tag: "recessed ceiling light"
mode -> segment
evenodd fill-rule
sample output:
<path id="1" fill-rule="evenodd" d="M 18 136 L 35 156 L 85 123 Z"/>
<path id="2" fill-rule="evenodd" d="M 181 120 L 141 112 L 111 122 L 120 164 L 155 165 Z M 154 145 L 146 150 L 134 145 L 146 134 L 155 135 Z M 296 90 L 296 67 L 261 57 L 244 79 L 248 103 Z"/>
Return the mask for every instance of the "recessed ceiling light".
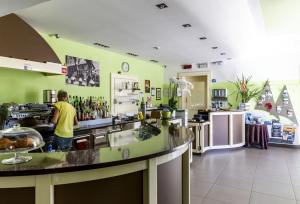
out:
<path id="1" fill-rule="evenodd" d="M 159 50 L 161 48 L 158 46 L 154 46 L 153 49 Z"/>
<path id="2" fill-rule="evenodd" d="M 218 47 L 217 46 L 213 46 L 212 49 L 218 49 Z"/>
<path id="3" fill-rule="evenodd" d="M 220 53 L 220 55 L 227 55 L 225 54 L 227 53 L 224 52 Z"/>
<path id="4" fill-rule="evenodd" d="M 201 40 L 206 40 L 208 38 L 204 36 L 203 36 L 198 38 Z"/>
<path id="5" fill-rule="evenodd" d="M 137 57 L 139 55 L 132 53 L 127 53 L 127 54 L 132 56 Z"/>
<path id="6" fill-rule="evenodd" d="M 156 60 L 152 60 L 154 59 L 150 60 L 151 62 L 158 63 L 158 61 Z"/>
<path id="7" fill-rule="evenodd" d="M 189 28 L 192 27 L 191 24 L 183 24 L 182 26 L 185 28 Z"/>
<path id="8" fill-rule="evenodd" d="M 110 48 L 110 46 L 98 43 L 93 43 L 94 45 L 105 48 Z"/>
<path id="9" fill-rule="evenodd" d="M 231 60 L 233 58 L 227 58 L 227 60 Z"/>
<path id="10" fill-rule="evenodd" d="M 161 4 L 157 4 L 156 7 L 160 9 L 164 9 L 169 7 L 164 3 L 159 3 Z"/>

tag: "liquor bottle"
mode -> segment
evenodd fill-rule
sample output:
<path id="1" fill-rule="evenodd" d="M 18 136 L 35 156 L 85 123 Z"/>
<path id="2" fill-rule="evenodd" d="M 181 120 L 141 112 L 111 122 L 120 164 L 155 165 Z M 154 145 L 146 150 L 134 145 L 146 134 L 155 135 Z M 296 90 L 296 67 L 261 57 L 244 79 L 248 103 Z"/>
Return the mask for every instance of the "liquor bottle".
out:
<path id="1" fill-rule="evenodd" d="M 73 101 L 72 102 L 72 97 L 73 96 L 69 95 L 68 101 L 71 105 Z"/>
<path id="2" fill-rule="evenodd" d="M 72 100 L 72 104 L 75 108 L 75 102 L 76 98 L 77 97 L 73 96 Z"/>
<path id="3" fill-rule="evenodd" d="M 78 97 L 77 95 L 74 102 L 75 107 L 77 108 L 79 104 Z"/>
<path id="4" fill-rule="evenodd" d="M 141 107 L 140 108 L 143 116 L 142 121 L 143 123 L 145 121 L 146 117 L 146 109 L 144 99 L 144 98 L 143 96 L 141 103 Z"/>

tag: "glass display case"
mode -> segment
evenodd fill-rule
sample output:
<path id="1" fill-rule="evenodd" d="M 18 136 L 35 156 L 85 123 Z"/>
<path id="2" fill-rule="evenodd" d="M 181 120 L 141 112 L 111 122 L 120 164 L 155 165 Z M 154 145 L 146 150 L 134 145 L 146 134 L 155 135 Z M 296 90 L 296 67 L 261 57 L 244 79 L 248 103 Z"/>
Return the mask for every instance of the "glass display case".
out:
<path id="1" fill-rule="evenodd" d="M 0 153 L 14 153 L 14 157 L 7 159 L 2 160 L 3 165 L 4 164 L 15 164 L 27 162 L 31 160 L 33 158 L 30 156 L 25 156 L 21 155 L 21 153 L 25 153 L 43 147 L 45 143 L 44 142 L 42 137 L 39 132 L 31 128 L 25 127 L 15 126 L 15 127 L 7 129 L 0 131 Z"/>

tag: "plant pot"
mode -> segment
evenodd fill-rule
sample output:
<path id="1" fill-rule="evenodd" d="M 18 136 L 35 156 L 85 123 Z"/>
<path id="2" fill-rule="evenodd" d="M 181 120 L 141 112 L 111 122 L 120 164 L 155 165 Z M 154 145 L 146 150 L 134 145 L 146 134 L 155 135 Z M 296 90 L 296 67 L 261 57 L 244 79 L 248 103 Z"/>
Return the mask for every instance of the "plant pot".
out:
<path id="1" fill-rule="evenodd" d="M 172 113 L 172 118 L 176 118 L 176 111 L 175 109 Z"/>
<path id="2" fill-rule="evenodd" d="M 250 103 L 240 103 L 239 105 L 239 109 L 245 111 L 251 110 L 250 109 Z"/>
<path id="3" fill-rule="evenodd" d="M 169 111 L 162 111 L 162 118 L 165 119 L 169 119 L 171 116 L 171 112 Z"/>

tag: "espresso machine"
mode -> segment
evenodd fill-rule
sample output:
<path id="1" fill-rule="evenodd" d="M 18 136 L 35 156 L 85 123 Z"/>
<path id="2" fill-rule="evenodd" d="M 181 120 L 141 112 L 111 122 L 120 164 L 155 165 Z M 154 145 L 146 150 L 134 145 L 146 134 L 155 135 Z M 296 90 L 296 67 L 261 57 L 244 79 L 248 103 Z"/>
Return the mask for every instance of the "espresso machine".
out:
<path id="1" fill-rule="evenodd" d="M 5 123 L 4 128 L 10 128 L 16 125 L 17 124 L 19 124 L 24 127 L 30 127 L 35 129 L 39 131 L 39 130 L 44 131 L 50 131 L 54 128 L 50 127 L 49 123 L 53 115 L 53 112 L 51 107 L 46 104 L 36 104 L 30 103 L 28 104 L 20 104 L 9 107 L 9 116 L 6 122 Z"/>

